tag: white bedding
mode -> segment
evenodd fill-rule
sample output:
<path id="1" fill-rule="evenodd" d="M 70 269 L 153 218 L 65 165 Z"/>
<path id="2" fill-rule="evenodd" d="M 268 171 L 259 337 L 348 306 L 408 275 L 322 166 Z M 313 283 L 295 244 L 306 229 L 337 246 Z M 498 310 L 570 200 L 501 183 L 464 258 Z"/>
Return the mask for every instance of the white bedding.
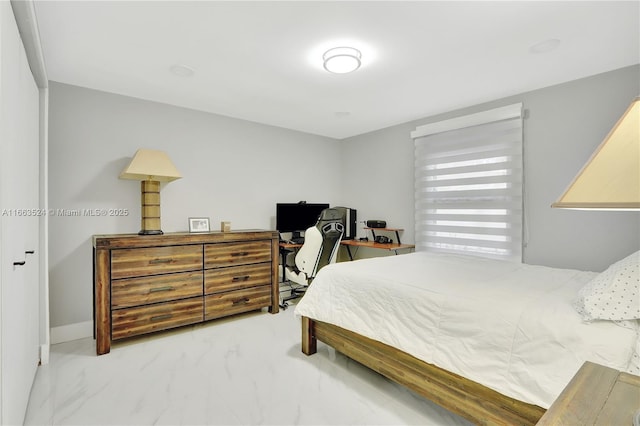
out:
<path id="1" fill-rule="evenodd" d="M 336 325 L 398 348 L 418 358 L 482 384 L 512 398 L 548 408 L 583 363 L 587 360 L 625 371 L 629 368 L 638 335 L 638 321 L 627 321 L 621 325 L 610 321 L 583 322 L 571 305 L 581 287 L 597 274 L 590 272 L 553 268 L 470 257 L 419 252 L 410 254 L 332 264 L 323 268 L 296 307 L 296 314 Z"/>

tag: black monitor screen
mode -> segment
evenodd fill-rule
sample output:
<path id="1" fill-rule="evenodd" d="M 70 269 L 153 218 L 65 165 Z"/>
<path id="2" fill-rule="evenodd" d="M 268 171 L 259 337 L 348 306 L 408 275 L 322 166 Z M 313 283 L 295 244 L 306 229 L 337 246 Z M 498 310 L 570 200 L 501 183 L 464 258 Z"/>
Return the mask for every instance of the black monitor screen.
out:
<path id="1" fill-rule="evenodd" d="M 291 232 L 304 231 L 308 228 L 315 225 L 321 212 L 325 209 L 329 208 L 329 204 L 320 203 L 312 204 L 286 203 L 278 203 L 276 206 L 276 227 L 279 232 Z"/>

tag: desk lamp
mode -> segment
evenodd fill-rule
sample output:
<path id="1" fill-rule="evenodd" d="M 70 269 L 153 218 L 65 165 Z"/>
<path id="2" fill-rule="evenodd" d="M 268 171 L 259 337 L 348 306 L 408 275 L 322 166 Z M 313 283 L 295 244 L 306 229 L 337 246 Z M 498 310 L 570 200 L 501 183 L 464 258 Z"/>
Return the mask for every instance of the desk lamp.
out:
<path id="1" fill-rule="evenodd" d="M 156 150 L 144 149 L 138 149 L 128 166 L 121 173 L 118 177 L 122 179 L 141 180 L 141 229 L 138 235 L 158 235 L 163 234 L 161 229 L 160 210 L 160 182 L 170 182 L 182 177 L 174 165 L 165 152 Z"/>
<path id="2" fill-rule="evenodd" d="M 606 210 L 640 210 L 640 97 L 636 97 L 629 107 L 569 186 L 565 192 L 552 206 L 558 208 L 591 209 Z"/>

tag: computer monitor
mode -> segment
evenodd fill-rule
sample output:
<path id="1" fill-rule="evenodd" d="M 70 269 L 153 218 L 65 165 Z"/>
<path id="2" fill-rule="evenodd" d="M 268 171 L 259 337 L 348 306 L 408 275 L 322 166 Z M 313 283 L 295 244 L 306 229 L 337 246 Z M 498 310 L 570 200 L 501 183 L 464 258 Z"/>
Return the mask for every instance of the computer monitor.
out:
<path id="1" fill-rule="evenodd" d="M 329 208 L 329 204 L 325 203 L 277 203 L 276 208 L 276 228 L 280 233 L 285 232 L 291 232 L 298 233 L 305 230 L 310 227 L 315 225 L 321 212 L 325 209 Z"/>

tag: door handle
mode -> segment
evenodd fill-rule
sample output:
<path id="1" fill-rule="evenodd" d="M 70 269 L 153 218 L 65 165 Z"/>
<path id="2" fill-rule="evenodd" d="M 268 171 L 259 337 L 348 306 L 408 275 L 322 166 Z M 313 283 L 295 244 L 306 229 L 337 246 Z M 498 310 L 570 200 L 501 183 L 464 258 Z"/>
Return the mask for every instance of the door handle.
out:
<path id="1" fill-rule="evenodd" d="M 17 261 L 13 262 L 13 265 L 16 266 L 23 266 L 26 264 L 26 260 L 22 261 Z M 25 254 L 33 254 L 36 252 L 33 250 L 29 250 L 25 251 Z"/>

